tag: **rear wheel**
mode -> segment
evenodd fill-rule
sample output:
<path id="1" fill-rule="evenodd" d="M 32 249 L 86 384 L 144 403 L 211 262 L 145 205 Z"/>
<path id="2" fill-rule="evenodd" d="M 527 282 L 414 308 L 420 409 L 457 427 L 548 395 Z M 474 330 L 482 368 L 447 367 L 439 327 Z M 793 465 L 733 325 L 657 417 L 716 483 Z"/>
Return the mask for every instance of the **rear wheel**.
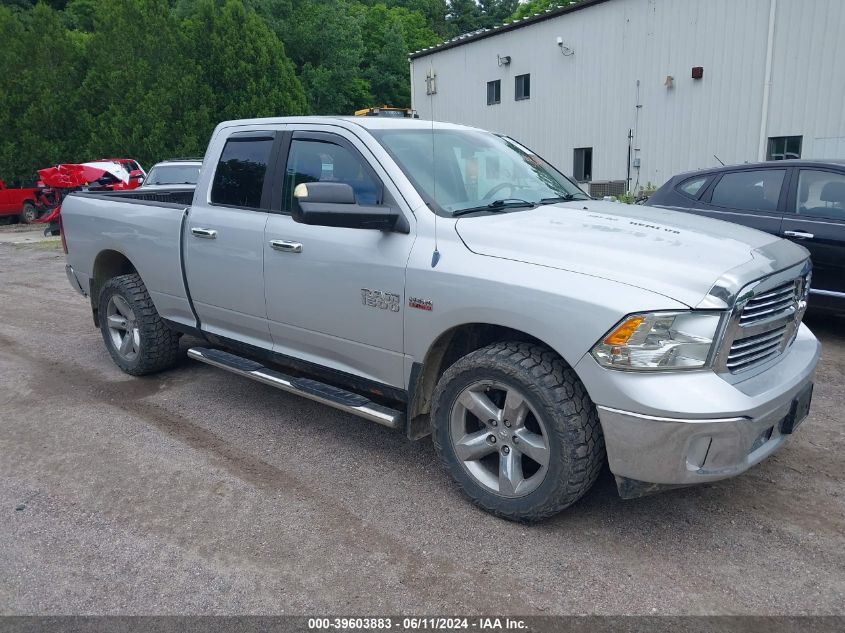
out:
<path id="1" fill-rule="evenodd" d="M 134 375 L 144 375 L 168 369 L 177 363 L 179 350 L 179 335 L 167 327 L 158 314 L 139 275 L 128 274 L 112 278 L 103 286 L 99 301 L 99 319 L 101 332 L 107 348 L 114 361 L 124 372 Z"/>
<path id="2" fill-rule="evenodd" d="M 578 500 L 594 483 L 604 461 L 604 442 L 595 408 L 579 379 L 560 357 L 546 347 L 525 343 L 498 343 L 474 352 L 458 361 L 443 374 L 435 390 L 433 412 L 433 435 L 435 447 L 445 467 L 468 497 L 485 510 L 511 520 L 534 521 L 553 515 Z"/>
<path id="3" fill-rule="evenodd" d="M 38 219 L 38 212 L 36 208 L 33 204 L 29 202 L 25 202 L 23 205 L 22 210 L 20 215 L 20 219 L 22 223 L 30 224 L 34 222 Z"/>

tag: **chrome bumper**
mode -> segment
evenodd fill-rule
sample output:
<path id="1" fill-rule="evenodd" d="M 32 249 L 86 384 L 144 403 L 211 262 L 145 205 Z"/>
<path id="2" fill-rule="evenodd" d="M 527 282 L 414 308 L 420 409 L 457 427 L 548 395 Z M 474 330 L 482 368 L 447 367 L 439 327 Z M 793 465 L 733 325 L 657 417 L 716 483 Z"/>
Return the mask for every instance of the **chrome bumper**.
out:
<path id="1" fill-rule="evenodd" d="M 780 448 L 789 436 L 781 434 L 781 422 L 789 414 L 793 401 L 812 381 L 819 354 L 819 343 L 803 324 L 795 342 L 776 364 L 746 381 L 730 384 L 712 372 L 695 372 L 646 376 L 600 369 L 615 387 L 595 398 L 606 444 L 609 465 L 623 491 L 622 480 L 666 486 L 682 486 L 728 478 L 744 472 Z M 595 379 L 594 370 L 579 362 L 579 368 Z"/>

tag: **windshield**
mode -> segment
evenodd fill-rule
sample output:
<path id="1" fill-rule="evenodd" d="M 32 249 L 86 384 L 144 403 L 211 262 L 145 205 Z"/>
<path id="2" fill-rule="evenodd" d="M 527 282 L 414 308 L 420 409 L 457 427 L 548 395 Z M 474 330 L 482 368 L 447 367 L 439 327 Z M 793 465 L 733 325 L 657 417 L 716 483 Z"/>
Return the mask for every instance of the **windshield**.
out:
<path id="1" fill-rule="evenodd" d="M 567 200 L 580 200 L 590 198 L 581 189 L 538 156 L 510 139 L 485 132 L 473 130 L 397 130 L 373 130 L 374 135 L 392 156 L 426 201 L 437 212 L 452 217 L 473 212 L 494 212 L 512 208 L 525 208 Z"/>
<path id="2" fill-rule="evenodd" d="M 200 165 L 162 165 L 152 168 L 144 184 L 155 185 L 197 184 L 200 169 Z"/>

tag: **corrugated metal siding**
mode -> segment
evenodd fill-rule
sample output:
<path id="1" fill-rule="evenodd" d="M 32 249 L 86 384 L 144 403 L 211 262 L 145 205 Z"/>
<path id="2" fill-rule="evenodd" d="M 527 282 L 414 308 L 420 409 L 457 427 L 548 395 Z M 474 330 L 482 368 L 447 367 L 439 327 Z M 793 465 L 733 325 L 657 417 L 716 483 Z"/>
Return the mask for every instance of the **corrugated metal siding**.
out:
<path id="1" fill-rule="evenodd" d="M 615 0 L 596 6 L 413 60 L 413 101 L 421 117 L 467 124 L 508 134 L 530 146 L 568 173 L 572 173 L 574 147 L 593 147 L 593 180 L 624 179 L 626 175 L 628 129 L 636 129 L 635 147 L 642 164 L 638 182 L 660 184 L 677 172 L 717 165 L 714 154 L 726 162 L 756 161 L 760 137 L 770 0 Z M 806 156 L 815 138 L 845 136 L 842 105 L 845 94 L 845 73 L 835 71 L 845 54 L 845 0 L 778 0 L 768 136 L 802 134 Z M 514 101 L 514 76 L 531 73 L 531 100 Z M 502 103 L 486 106 L 486 81 L 502 80 Z M 437 74 L 437 95 L 426 96 L 424 76 L 430 66 Z M 691 80 L 692 66 L 704 66 L 704 80 Z M 572 57 L 562 56 L 557 37 L 576 52 Z M 511 55 L 511 65 L 498 66 L 497 55 Z M 674 88 L 664 87 L 667 75 L 674 76 Z M 641 107 L 637 108 L 637 80 Z"/>

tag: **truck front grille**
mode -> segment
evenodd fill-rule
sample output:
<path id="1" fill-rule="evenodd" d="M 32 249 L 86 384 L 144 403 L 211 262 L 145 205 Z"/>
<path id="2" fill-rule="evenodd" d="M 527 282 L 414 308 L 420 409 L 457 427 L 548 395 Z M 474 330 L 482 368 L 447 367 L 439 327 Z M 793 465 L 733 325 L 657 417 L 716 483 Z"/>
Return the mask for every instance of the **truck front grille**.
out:
<path id="1" fill-rule="evenodd" d="M 770 290 L 755 296 L 747 302 L 740 316 L 740 325 L 746 325 L 768 319 L 787 312 L 794 307 L 796 300 L 796 292 L 800 280 L 792 280 Z"/>
<path id="2" fill-rule="evenodd" d="M 786 330 L 785 325 L 771 331 L 735 340 L 731 346 L 727 361 L 727 368 L 734 373 L 753 366 L 779 354 Z"/>
<path id="3" fill-rule="evenodd" d="M 806 307 L 806 299 L 809 289 L 810 273 L 783 281 L 781 274 L 779 279 L 774 276 L 756 283 L 749 293 L 742 295 L 731 317 L 724 343 L 721 368 L 733 374 L 746 371 L 781 355 L 793 342 Z"/>

